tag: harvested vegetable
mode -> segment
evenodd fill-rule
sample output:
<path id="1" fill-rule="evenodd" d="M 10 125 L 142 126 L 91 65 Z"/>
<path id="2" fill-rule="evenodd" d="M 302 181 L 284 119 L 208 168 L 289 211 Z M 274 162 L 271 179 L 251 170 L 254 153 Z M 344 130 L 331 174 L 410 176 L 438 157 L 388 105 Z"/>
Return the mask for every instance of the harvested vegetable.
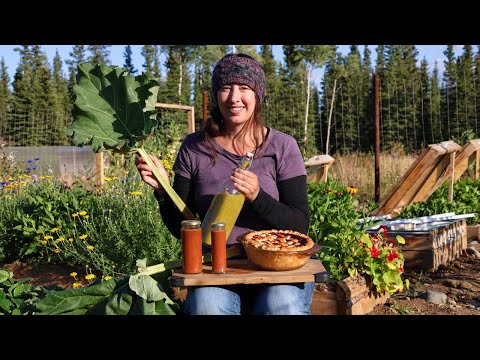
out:
<path id="1" fill-rule="evenodd" d="M 135 152 L 144 157 L 162 186 L 186 219 L 195 219 L 195 217 L 167 180 L 163 178 L 157 168 L 143 148 L 145 141 L 153 134 L 157 127 L 157 111 L 155 106 L 159 89 L 159 83 L 153 76 L 144 73 L 137 76 L 129 75 L 127 70 L 116 66 L 96 65 L 89 63 L 83 63 L 78 66 L 77 83 L 73 89 L 76 96 L 72 112 L 74 119 L 73 123 L 67 127 L 67 136 L 71 137 L 77 146 L 91 145 L 94 152 L 106 150 L 124 154 Z"/>

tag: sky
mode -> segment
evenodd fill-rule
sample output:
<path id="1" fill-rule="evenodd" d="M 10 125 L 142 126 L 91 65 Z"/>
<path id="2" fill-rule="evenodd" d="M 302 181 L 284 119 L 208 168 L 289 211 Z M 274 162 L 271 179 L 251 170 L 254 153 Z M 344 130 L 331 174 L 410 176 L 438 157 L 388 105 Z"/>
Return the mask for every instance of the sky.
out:
<path id="1" fill-rule="evenodd" d="M 429 71 L 433 69 L 436 59 L 440 75 L 443 73 L 443 62 L 445 58 L 442 52 L 446 49 L 446 45 L 416 45 L 419 52 L 418 59 L 419 63 L 425 57 L 429 64 Z M 0 45 L 0 59 L 4 58 L 10 78 L 12 82 L 19 61 L 19 53 L 13 50 L 20 45 Z M 71 58 L 69 54 L 72 50 L 73 45 L 42 45 L 42 49 L 46 53 L 49 63 L 52 64 L 57 50 L 63 62 L 63 68 L 64 74 L 67 74 L 67 65 L 64 63 L 66 59 Z M 110 52 L 110 58 L 112 65 L 123 66 L 125 61 L 124 54 L 126 45 L 113 45 L 109 48 Z M 143 45 L 131 45 L 133 65 L 138 70 L 137 74 L 142 72 L 144 60 L 141 54 L 141 49 Z M 274 45 L 274 56 L 277 61 L 283 61 L 283 55 L 281 45 Z M 313 80 L 317 85 L 320 82 L 323 75 L 323 70 L 315 72 Z M 349 53 L 349 45 L 339 45 L 339 50 L 344 54 Z M 376 57 L 375 45 L 368 45 L 371 50 L 373 65 Z M 461 54 L 463 45 L 455 45 L 455 49 L 456 55 Z M 361 53 L 363 54 L 364 47 L 362 44 L 359 48 Z M 477 51 L 476 46 L 473 51 Z M 161 59 L 162 64 L 165 59 Z"/>

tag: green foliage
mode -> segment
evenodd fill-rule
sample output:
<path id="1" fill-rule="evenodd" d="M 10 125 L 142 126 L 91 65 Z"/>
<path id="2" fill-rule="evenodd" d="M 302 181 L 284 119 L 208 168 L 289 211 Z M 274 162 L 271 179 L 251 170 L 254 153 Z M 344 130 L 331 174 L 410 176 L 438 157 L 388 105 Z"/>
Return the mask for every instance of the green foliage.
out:
<path id="1" fill-rule="evenodd" d="M 170 299 L 171 289 L 168 283 L 168 278 L 171 274 L 171 270 L 167 270 L 154 275 L 137 274 L 120 278 L 116 278 L 106 281 L 99 282 L 85 288 L 54 292 L 49 294 L 36 303 L 37 314 L 42 315 L 175 315 L 180 309 L 179 304 Z"/>
<path id="2" fill-rule="evenodd" d="M 368 235 L 365 230 L 371 225 L 371 221 L 367 221 L 365 208 L 359 208 L 356 188 L 340 186 L 336 180 L 330 180 L 325 183 L 310 183 L 308 191 L 309 203 L 309 208 L 311 215 L 311 222 L 308 235 L 322 245 L 322 250 L 318 256 L 334 280 L 341 280 L 348 276 L 366 275 L 379 292 L 394 292 L 403 291 L 404 285 L 401 275 L 403 271 L 403 256 L 395 244 L 388 242 L 384 230 L 376 235 Z M 398 243 L 404 240 L 398 237 Z M 366 220 L 360 223 L 361 219 Z"/>
<path id="3" fill-rule="evenodd" d="M 64 188 L 63 184 L 58 181 L 47 180 L 28 187 L 21 197 L 17 198 L 17 207 L 13 219 L 10 219 L 12 226 L 10 235 L 16 240 L 15 245 L 18 250 L 19 257 L 24 260 L 37 260 L 50 261 L 52 254 L 45 252 L 41 242 L 44 234 L 48 232 L 53 228 L 59 226 L 63 228 L 70 228 L 73 224 L 73 220 L 70 215 L 79 207 L 82 200 L 87 194 L 80 188 L 68 190 Z"/>
<path id="4" fill-rule="evenodd" d="M 437 189 L 426 201 L 414 203 L 406 207 L 400 212 L 399 217 L 406 218 L 412 218 L 452 212 L 456 214 L 464 214 L 473 213 L 475 217 L 466 219 L 468 225 L 472 225 L 480 223 L 480 180 L 476 180 L 468 178 L 458 180 L 454 185 L 453 201 L 449 201 L 448 193 L 449 193 L 447 182 Z"/>
<path id="5" fill-rule="evenodd" d="M 14 193 L 8 193 L 0 190 L 0 214 L 2 218 L 0 225 L 0 259 L 4 262 L 25 261 L 60 262 L 73 266 L 81 265 L 100 272 L 104 275 L 125 274 L 132 274 L 136 272 L 135 261 L 140 258 L 147 258 L 156 263 L 178 258 L 181 251 L 180 241 L 170 234 L 163 222 L 158 209 L 158 204 L 151 189 L 142 182 L 137 171 L 132 166 L 132 170 L 118 177 L 105 176 L 106 183 L 102 191 L 86 191 L 87 186 L 66 190 L 60 182 L 49 179 L 38 183 L 31 181 L 16 189 Z M 109 169 L 113 173 L 121 173 L 114 169 Z M 88 250 L 87 246 L 93 246 L 93 250 Z"/>
<path id="6" fill-rule="evenodd" d="M 44 286 L 33 286 L 27 283 L 32 279 L 28 278 L 24 278 L 19 280 L 13 280 L 13 273 L 7 269 L 1 268 L 0 271 L 0 315 L 30 315 L 35 314 L 35 306 L 36 302 L 44 297 L 50 292 L 62 289 L 56 286 L 42 287 Z"/>
<path id="7" fill-rule="evenodd" d="M 77 83 L 73 89 L 76 94 L 76 98 L 72 112 L 75 121 L 67 128 L 67 136 L 71 137 L 77 145 L 91 144 L 93 151 L 97 152 L 101 150 L 110 149 L 124 153 L 128 152 L 133 148 L 141 147 L 143 143 L 153 132 L 157 125 L 155 105 L 159 88 L 158 81 L 151 76 L 146 74 L 135 76 L 128 75 L 128 70 L 113 66 L 97 65 L 90 63 L 85 63 L 78 66 Z"/>
<path id="8" fill-rule="evenodd" d="M 342 186 L 336 179 L 329 179 L 328 182 L 310 182 L 308 185 L 308 196 L 310 215 L 310 222 L 309 235 L 318 242 L 322 242 L 324 237 L 329 234 L 339 233 L 345 229 L 350 228 L 355 228 L 358 219 L 367 216 L 359 207 L 357 193 L 358 189 Z"/>

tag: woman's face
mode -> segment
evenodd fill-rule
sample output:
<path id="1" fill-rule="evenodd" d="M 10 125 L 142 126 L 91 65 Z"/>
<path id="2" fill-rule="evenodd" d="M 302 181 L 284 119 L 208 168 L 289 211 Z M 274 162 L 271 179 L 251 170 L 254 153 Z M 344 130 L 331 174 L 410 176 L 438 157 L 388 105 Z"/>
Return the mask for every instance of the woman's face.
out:
<path id="1" fill-rule="evenodd" d="M 221 113 L 225 121 L 226 125 L 240 125 L 246 123 L 252 116 L 255 109 L 256 101 L 255 93 L 249 86 L 240 84 L 229 84 L 221 87 L 217 93 L 217 99 Z"/>

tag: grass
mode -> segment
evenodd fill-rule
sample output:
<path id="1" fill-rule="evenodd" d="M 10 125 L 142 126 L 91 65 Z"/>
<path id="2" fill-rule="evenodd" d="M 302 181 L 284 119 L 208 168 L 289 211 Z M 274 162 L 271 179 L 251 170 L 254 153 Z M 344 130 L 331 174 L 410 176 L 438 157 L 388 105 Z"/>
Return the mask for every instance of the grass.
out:
<path id="1" fill-rule="evenodd" d="M 343 155 L 338 154 L 333 156 L 335 160 L 332 165 L 328 176 L 336 179 L 342 184 L 357 188 L 359 192 L 361 200 L 375 199 L 375 158 L 373 153 L 367 154 L 351 153 Z M 416 155 L 404 154 L 398 151 L 393 151 L 389 153 L 382 153 L 380 156 L 380 197 L 382 200 L 396 184 L 406 172 L 416 159 Z"/>

